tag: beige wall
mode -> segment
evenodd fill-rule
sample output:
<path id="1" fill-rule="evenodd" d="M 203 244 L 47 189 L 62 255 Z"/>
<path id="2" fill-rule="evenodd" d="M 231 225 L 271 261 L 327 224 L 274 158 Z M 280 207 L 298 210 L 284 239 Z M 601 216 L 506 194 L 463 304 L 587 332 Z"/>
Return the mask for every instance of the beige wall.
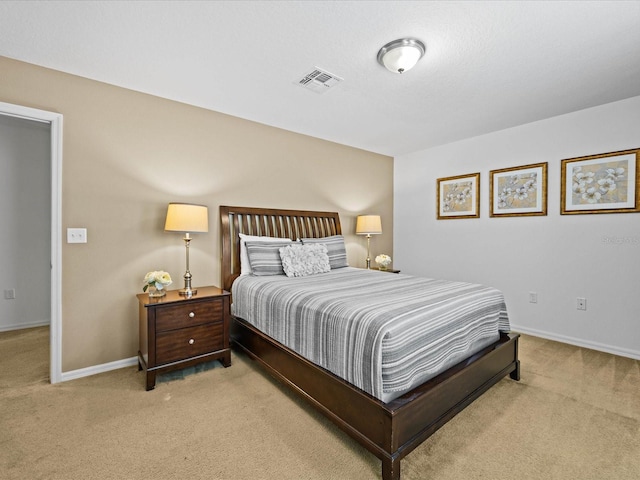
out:
<path id="1" fill-rule="evenodd" d="M 62 227 L 87 227 L 88 244 L 62 244 L 62 372 L 66 372 L 135 356 L 137 352 L 137 293 L 141 292 L 143 275 L 149 270 L 164 269 L 171 273 L 175 287 L 181 287 L 184 270 L 184 245 L 180 235 L 162 231 L 168 202 L 192 202 L 210 206 L 210 233 L 197 235 L 191 244 L 191 269 L 195 286 L 220 283 L 219 204 L 336 211 L 340 212 L 351 266 L 363 266 L 367 242 L 353 234 L 357 214 L 374 213 L 382 215 L 384 234 L 372 239 L 372 255 L 384 252 L 392 255 L 393 159 L 387 157 L 117 87 L 0 57 L 0 101 L 61 113 L 64 117 Z"/>

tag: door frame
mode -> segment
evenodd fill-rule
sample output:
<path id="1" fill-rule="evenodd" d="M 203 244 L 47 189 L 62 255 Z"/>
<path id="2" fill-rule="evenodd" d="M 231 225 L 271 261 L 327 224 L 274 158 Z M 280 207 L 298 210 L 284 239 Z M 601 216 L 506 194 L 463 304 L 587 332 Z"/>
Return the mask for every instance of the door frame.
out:
<path id="1" fill-rule="evenodd" d="M 47 123 L 50 125 L 50 136 L 51 140 L 50 151 L 51 181 L 51 296 L 50 329 L 50 383 L 58 383 L 62 381 L 62 304 L 61 299 L 62 277 L 62 222 L 62 173 L 63 115 L 58 113 L 6 103 L 0 102 L 0 115 L 10 116 Z"/>

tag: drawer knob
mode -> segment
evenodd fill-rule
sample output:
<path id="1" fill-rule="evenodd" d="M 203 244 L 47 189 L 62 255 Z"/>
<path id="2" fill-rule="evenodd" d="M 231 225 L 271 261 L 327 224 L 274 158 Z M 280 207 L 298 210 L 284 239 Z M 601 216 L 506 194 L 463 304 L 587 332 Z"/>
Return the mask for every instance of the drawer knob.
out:
<path id="1" fill-rule="evenodd" d="M 194 339 L 190 339 L 188 343 L 191 345 L 192 345 L 196 342 L 195 341 Z"/>
<path id="2" fill-rule="evenodd" d="M 194 312 L 190 312 L 188 316 L 191 318 L 194 318 L 195 317 L 195 313 Z"/>

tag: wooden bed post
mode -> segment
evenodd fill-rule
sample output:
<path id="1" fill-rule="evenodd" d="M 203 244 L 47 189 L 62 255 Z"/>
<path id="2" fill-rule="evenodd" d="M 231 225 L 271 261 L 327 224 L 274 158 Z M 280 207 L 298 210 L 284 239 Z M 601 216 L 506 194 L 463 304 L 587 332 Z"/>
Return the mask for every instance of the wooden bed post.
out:
<path id="1" fill-rule="evenodd" d="M 385 457 L 382 460 L 382 476 L 383 480 L 400 480 L 400 460 L 395 456 Z"/>
<path id="2" fill-rule="evenodd" d="M 520 361 L 518 360 L 516 360 L 516 366 L 514 370 L 510 373 L 510 378 L 516 381 L 520 381 Z"/>

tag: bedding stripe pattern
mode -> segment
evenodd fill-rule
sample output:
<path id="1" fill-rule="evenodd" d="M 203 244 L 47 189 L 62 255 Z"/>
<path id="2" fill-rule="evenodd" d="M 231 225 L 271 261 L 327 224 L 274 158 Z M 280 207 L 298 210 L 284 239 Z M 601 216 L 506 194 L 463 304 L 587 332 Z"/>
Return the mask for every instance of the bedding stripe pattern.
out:
<path id="1" fill-rule="evenodd" d="M 323 244 L 327 247 L 331 270 L 345 267 L 348 267 L 347 256 L 343 235 L 335 235 L 333 236 L 318 238 L 302 238 L 301 240 L 303 244 Z"/>
<path id="2" fill-rule="evenodd" d="M 304 277 L 271 276 L 267 277 L 242 276 L 235 281 L 232 288 L 232 313 L 308 359 L 379 399 L 386 402 L 417 386 L 497 340 L 501 331 L 509 331 L 509 322 L 503 295 L 499 290 L 481 285 L 424 278 L 347 267 L 325 273 Z"/>
<path id="3" fill-rule="evenodd" d="M 270 275 L 283 275 L 284 271 L 280 255 L 280 248 L 290 246 L 293 242 L 259 242 L 247 241 L 245 244 L 252 274 L 257 276 Z"/>

